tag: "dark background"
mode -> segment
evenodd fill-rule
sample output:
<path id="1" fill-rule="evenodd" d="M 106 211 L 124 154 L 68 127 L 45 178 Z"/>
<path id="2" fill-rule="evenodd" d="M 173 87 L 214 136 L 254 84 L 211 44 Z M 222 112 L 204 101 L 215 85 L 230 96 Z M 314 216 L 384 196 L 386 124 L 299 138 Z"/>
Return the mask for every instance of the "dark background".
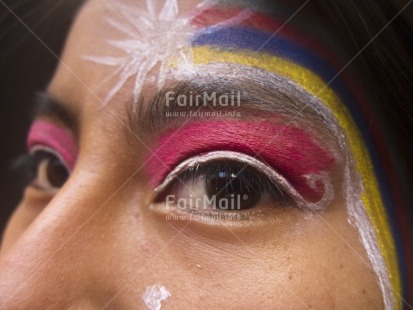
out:
<path id="1" fill-rule="evenodd" d="M 25 152 L 25 140 L 33 113 L 36 93 L 46 89 L 48 83 L 52 76 L 58 61 L 54 54 L 59 55 L 62 49 L 66 35 L 73 17 L 82 1 L 76 0 L 67 1 L 57 0 L 49 1 L 17 0 L 1 0 L 0 5 L 0 235 L 11 213 L 21 198 L 24 182 L 13 169 L 13 160 Z M 18 17 L 14 16 L 9 9 L 13 11 Z"/>

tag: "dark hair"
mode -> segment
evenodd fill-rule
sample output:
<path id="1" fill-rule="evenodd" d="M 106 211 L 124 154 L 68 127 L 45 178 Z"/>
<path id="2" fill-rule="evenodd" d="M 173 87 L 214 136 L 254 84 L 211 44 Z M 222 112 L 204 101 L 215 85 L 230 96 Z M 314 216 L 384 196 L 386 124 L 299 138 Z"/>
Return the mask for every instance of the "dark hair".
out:
<path id="1" fill-rule="evenodd" d="M 338 1 L 326 1 L 319 0 L 314 1 L 329 25 L 333 28 L 336 34 L 346 46 L 351 56 L 363 51 L 354 60 L 353 67 L 357 69 L 361 81 L 365 81 L 364 86 L 379 115 L 388 121 L 394 139 L 405 158 L 406 167 L 412 167 L 413 159 L 412 137 L 413 123 L 413 7 L 411 1 L 391 0 L 384 0 L 360 1 L 354 0 Z"/>
<path id="2" fill-rule="evenodd" d="M 412 1 L 403 0 L 373 0 L 369 1 L 347 0 L 343 1 L 337 0 L 333 1 L 315 0 L 316 5 L 336 35 L 346 47 L 351 56 L 362 52 L 354 59 L 353 67 L 357 72 L 369 97 L 375 111 L 386 126 L 382 134 L 388 135 L 386 141 L 392 140 L 393 145 L 386 145 L 386 149 L 381 151 L 380 157 L 386 156 L 391 157 L 393 162 L 398 168 L 398 178 L 408 184 L 394 184 L 390 178 L 388 183 L 398 199 L 405 200 L 405 216 L 394 223 L 403 230 L 404 240 L 398 252 L 405 252 L 406 259 L 405 274 L 401 274 L 406 281 L 404 306 L 413 303 L 413 289 L 411 281 L 413 277 L 409 255 L 413 247 L 413 230 L 410 222 L 413 217 L 413 211 L 411 203 L 413 199 L 411 189 L 413 178 L 413 111 L 413 10 Z M 405 191 L 400 191 L 399 187 L 404 187 Z M 380 136 L 375 139 L 386 139 Z"/>

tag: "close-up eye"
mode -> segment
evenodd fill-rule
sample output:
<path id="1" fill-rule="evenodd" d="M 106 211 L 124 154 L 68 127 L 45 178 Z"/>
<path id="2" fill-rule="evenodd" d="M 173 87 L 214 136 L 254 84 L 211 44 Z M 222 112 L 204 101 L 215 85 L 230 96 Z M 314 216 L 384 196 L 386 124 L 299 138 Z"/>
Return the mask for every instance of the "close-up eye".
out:
<path id="1" fill-rule="evenodd" d="M 206 210 L 229 211 L 240 211 L 262 207 L 270 208 L 283 206 L 292 200 L 290 194 L 286 189 L 285 182 L 281 177 L 275 178 L 268 173 L 270 168 L 247 156 L 230 152 L 215 152 L 197 157 L 184 162 L 171 172 L 162 185 L 155 190 L 158 194 L 155 201 L 160 202 L 164 201 L 168 206 L 172 204 L 181 210 L 196 212 Z M 238 157 L 246 157 L 241 159 Z"/>
<path id="2" fill-rule="evenodd" d="M 57 152 L 49 148 L 41 146 L 34 146 L 26 158 L 25 169 L 27 169 L 29 180 L 29 185 L 41 191 L 56 191 L 64 185 L 69 176 L 69 171 L 63 160 Z"/>
<path id="3" fill-rule="evenodd" d="M 181 204 L 188 203 L 187 207 L 190 209 L 201 207 L 211 209 L 227 211 L 239 211 L 249 209 L 256 207 L 259 203 L 272 198 L 276 200 L 278 204 L 286 198 L 284 193 L 278 188 L 276 184 L 254 168 L 244 164 L 231 161 L 224 161 L 220 162 L 215 162 L 190 168 L 177 177 L 175 182 L 171 185 L 171 191 L 168 196 L 172 198 L 175 196 L 176 202 L 182 207 L 186 207 Z M 177 194 L 172 196 L 169 196 L 171 193 Z"/>

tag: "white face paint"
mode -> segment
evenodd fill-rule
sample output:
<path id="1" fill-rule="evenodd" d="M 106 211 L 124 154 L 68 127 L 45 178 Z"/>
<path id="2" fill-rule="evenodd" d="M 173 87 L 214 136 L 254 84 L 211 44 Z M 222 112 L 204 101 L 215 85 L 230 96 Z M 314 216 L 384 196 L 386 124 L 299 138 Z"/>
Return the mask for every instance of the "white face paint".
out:
<path id="1" fill-rule="evenodd" d="M 146 305 L 149 310 L 160 310 L 162 305 L 161 306 L 161 302 L 165 300 L 171 296 L 170 292 L 164 287 L 160 285 L 154 285 L 147 288 L 143 296 L 142 297 Z"/>
<path id="2" fill-rule="evenodd" d="M 146 0 L 146 10 L 130 5 L 124 4 L 120 1 L 113 1 L 109 3 L 114 15 L 107 19 L 107 24 L 119 31 L 124 38 L 105 41 L 111 46 L 124 53 L 124 57 L 115 57 L 108 55 L 99 56 L 93 55 L 85 55 L 84 58 L 95 63 L 113 67 L 113 72 L 105 82 L 115 80 L 115 84 L 109 91 L 103 100 L 103 105 L 107 104 L 126 83 L 129 79 L 134 78 L 133 101 L 135 106 L 143 86 L 144 82 L 153 82 L 160 89 L 168 77 L 173 77 L 177 71 L 194 72 L 194 67 L 191 50 L 191 40 L 194 36 L 197 29 L 191 24 L 191 20 L 203 10 L 212 6 L 217 2 L 213 0 L 206 0 L 201 2 L 189 16 L 179 16 L 179 8 L 177 0 L 165 0 L 161 10 L 157 12 L 153 0 Z M 207 31 L 212 32 L 223 26 L 235 25 L 245 19 L 249 18 L 252 12 L 246 8 L 239 13 L 217 24 L 213 27 L 209 27 Z"/>
<path id="3" fill-rule="evenodd" d="M 133 94 L 133 99 L 136 103 L 144 82 L 149 79 L 149 74 L 155 67 L 159 68 L 159 73 L 152 79 L 161 87 L 170 67 L 168 63 L 173 56 L 180 55 L 187 49 L 194 31 L 189 18 L 180 18 L 177 0 L 165 0 L 160 12 L 156 12 L 153 0 L 146 0 L 146 11 L 132 5 L 126 5 L 118 1 L 110 3 L 115 15 L 107 19 L 108 23 L 124 35 L 125 39 L 107 40 L 108 44 L 116 49 L 122 50 L 125 55 L 123 57 L 97 56 L 88 55 L 83 57 L 93 62 L 113 67 L 113 73 L 108 80 L 117 79 L 115 84 L 103 100 L 104 105 L 108 103 L 130 78 L 135 78 Z"/>

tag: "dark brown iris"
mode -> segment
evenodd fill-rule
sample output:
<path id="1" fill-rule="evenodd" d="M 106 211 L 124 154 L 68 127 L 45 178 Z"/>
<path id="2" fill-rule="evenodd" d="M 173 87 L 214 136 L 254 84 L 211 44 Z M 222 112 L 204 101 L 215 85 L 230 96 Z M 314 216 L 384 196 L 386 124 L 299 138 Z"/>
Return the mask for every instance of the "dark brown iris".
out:
<path id="1" fill-rule="evenodd" d="M 261 196 L 260 189 L 249 172 L 245 171 L 235 171 L 238 170 L 229 168 L 215 171 L 213 174 L 208 176 L 205 181 L 206 191 L 209 200 L 215 197 L 215 204 L 214 206 L 216 209 L 232 211 L 249 209 L 255 206 Z"/>
<path id="2" fill-rule="evenodd" d="M 62 187 L 68 178 L 69 174 L 66 168 L 57 157 L 53 156 L 49 156 L 48 164 L 46 170 L 46 172 L 47 178 L 51 186 L 54 187 L 58 188 Z"/>

